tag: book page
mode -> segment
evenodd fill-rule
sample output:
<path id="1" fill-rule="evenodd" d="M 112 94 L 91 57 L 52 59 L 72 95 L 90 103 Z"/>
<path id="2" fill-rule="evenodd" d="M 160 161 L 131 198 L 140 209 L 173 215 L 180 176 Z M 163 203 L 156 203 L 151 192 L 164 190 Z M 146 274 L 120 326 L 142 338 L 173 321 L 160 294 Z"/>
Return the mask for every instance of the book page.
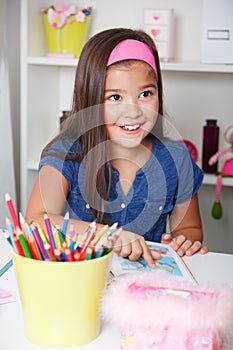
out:
<path id="1" fill-rule="evenodd" d="M 160 250 L 161 254 L 160 259 L 156 261 L 157 269 L 156 269 L 151 269 L 143 258 L 141 257 L 136 261 L 132 261 L 127 258 L 123 258 L 118 255 L 114 253 L 111 264 L 111 271 L 115 277 L 119 276 L 119 275 L 131 272 L 138 272 L 149 271 L 154 272 L 158 269 L 161 270 L 167 271 L 169 273 L 174 276 L 180 276 L 184 278 L 193 282 L 197 283 L 196 279 L 189 270 L 183 260 L 169 245 L 165 245 L 160 243 L 151 242 L 147 242 L 148 246 L 152 249 Z"/>

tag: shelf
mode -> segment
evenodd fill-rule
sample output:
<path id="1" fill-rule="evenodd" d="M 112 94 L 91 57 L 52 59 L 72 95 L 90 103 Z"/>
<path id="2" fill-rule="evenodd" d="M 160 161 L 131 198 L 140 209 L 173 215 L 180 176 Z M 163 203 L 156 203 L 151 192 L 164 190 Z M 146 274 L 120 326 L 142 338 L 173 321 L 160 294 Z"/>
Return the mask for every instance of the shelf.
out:
<path id="1" fill-rule="evenodd" d="M 207 64 L 196 61 L 175 61 L 165 62 L 161 61 L 161 67 L 162 71 L 193 72 L 219 73 L 233 73 L 233 65 L 213 64 Z M 70 58 L 55 58 L 43 57 L 29 56 L 27 59 L 27 63 L 33 65 L 44 65 L 61 66 L 76 67 L 77 63 L 78 63 L 78 59 Z"/>
<path id="2" fill-rule="evenodd" d="M 28 64 L 35 65 L 44 65 L 51 66 L 49 65 L 56 66 L 61 66 L 76 67 L 77 65 L 78 59 L 72 58 L 51 58 L 43 56 L 39 57 L 33 56 L 28 56 L 27 61 Z"/>
<path id="3" fill-rule="evenodd" d="M 233 73 L 233 63 L 232 65 L 220 64 L 209 64 L 203 63 L 196 61 L 172 61 L 170 62 L 161 62 L 161 69 L 164 71 L 176 71 L 193 72 L 197 72 L 216 73 Z"/>
<path id="4" fill-rule="evenodd" d="M 209 174 L 205 174 L 204 177 L 204 179 L 203 184 L 208 185 L 216 185 L 216 175 Z M 222 185 L 225 186 L 233 187 L 233 178 L 223 178 L 222 181 Z"/>

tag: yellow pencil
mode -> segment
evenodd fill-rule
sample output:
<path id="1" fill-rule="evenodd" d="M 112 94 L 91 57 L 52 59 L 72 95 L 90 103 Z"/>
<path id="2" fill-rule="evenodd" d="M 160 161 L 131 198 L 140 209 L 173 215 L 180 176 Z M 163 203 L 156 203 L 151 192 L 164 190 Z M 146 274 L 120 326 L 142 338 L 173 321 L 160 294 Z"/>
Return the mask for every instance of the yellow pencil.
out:
<path id="1" fill-rule="evenodd" d="M 97 231 L 94 239 L 92 240 L 91 245 L 94 246 L 100 239 L 104 234 L 108 228 L 110 226 L 106 225 L 105 226 L 101 228 Z"/>
<path id="2" fill-rule="evenodd" d="M 38 222 L 36 222 L 34 223 L 37 228 L 43 242 L 43 243 L 47 243 L 48 241 L 48 239 L 45 233 L 41 227 Z"/>
<path id="3" fill-rule="evenodd" d="M 59 250 L 61 250 L 62 246 L 59 233 L 57 229 L 55 228 L 53 228 L 53 234 L 55 242 L 56 248 Z"/>

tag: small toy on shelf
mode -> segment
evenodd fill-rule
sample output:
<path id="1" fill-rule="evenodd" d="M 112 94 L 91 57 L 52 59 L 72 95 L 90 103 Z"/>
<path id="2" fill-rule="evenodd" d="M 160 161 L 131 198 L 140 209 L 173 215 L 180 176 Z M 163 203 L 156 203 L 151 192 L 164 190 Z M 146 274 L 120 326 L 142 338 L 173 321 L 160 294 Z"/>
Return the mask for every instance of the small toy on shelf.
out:
<path id="1" fill-rule="evenodd" d="M 184 143 L 184 144 L 190 153 L 191 156 L 195 163 L 196 162 L 198 161 L 198 150 L 194 143 L 192 141 L 185 139 L 180 139 L 182 140 L 178 140 L 178 142 L 183 143 Z"/>
<path id="2" fill-rule="evenodd" d="M 227 142 L 231 145 L 230 147 L 219 151 L 212 156 L 209 160 L 209 165 L 212 165 L 217 162 L 218 158 L 224 155 L 225 159 L 222 169 L 216 173 L 217 177 L 216 184 L 216 197 L 212 210 L 212 215 L 215 219 L 219 219 L 222 218 L 223 213 L 222 206 L 220 200 L 220 196 L 222 184 L 222 178 L 225 177 L 233 177 L 233 124 L 226 129 L 226 130 L 224 134 L 224 137 Z"/>

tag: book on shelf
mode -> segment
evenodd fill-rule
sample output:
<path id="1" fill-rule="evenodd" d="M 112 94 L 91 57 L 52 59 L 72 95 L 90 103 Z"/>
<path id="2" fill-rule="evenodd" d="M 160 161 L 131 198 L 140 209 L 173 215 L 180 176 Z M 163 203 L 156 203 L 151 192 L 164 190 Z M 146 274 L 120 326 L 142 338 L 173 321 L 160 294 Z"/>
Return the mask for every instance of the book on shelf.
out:
<path id="1" fill-rule="evenodd" d="M 150 249 L 155 249 L 161 252 L 161 256 L 159 260 L 156 261 L 156 269 L 151 269 L 143 258 L 141 257 L 136 261 L 132 261 L 127 258 L 123 258 L 115 253 L 113 255 L 110 269 L 113 276 L 116 277 L 131 272 L 136 272 L 151 271 L 152 273 L 161 270 L 165 271 L 169 273 L 173 276 L 179 276 L 191 281 L 197 284 L 197 281 L 187 266 L 184 261 L 175 251 L 171 246 L 159 243 L 153 242 L 147 242 Z"/>

